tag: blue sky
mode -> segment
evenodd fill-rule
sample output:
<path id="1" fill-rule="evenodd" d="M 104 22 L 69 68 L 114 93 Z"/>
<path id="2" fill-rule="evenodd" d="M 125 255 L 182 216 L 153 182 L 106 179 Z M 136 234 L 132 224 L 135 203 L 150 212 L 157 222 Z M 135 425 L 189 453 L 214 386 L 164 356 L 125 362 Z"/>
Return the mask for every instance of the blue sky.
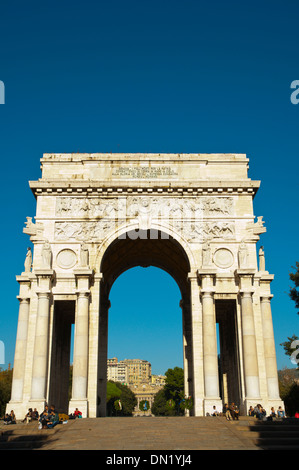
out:
<path id="1" fill-rule="evenodd" d="M 14 277 L 21 273 L 29 240 L 22 232 L 26 216 L 35 216 L 35 202 L 27 182 L 41 177 L 39 159 L 48 152 L 127 152 L 246 153 L 250 159 L 249 177 L 262 181 L 254 206 L 256 216 L 263 215 L 267 229 L 259 242 L 265 246 L 267 270 L 274 275 L 272 308 L 278 363 L 279 368 L 292 365 L 279 344 L 295 333 L 299 337 L 298 314 L 288 296 L 290 286 L 289 273 L 298 258 L 298 194 L 299 106 L 291 103 L 291 82 L 299 78 L 298 18 L 299 4 L 296 0 L 231 1 L 171 0 L 47 1 L 12 1 L 0 3 L 0 79 L 5 83 L 5 104 L 0 106 L 1 203 L 2 228 L 1 233 L 1 273 L 0 338 L 5 344 L 5 367 L 13 361 L 18 313 L 18 285 Z M 177 357 L 177 351 L 181 346 L 181 325 L 178 288 L 169 276 L 152 268 L 124 273 L 116 282 L 111 295 L 109 353 L 122 359 L 133 355 L 151 361 L 154 373 L 161 373 L 181 360 L 181 348 Z M 124 292 L 128 294 L 126 305 L 128 321 L 133 320 L 126 334 L 127 344 L 132 344 L 131 333 L 137 325 L 133 323 L 141 309 L 145 323 L 137 326 L 144 333 L 145 345 L 136 345 L 136 350 L 119 349 L 124 331 L 119 336 L 123 303 L 119 304 Z M 155 287 L 155 296 L 148 300 L 148 310 L 144 306 L 144 286 L 155 281 L 164 288 Z M 154 350 L 147 342 L 147 338 L 157 339 Z M 172 293 L 162 301 L 156 301 L 167 292 Z M 139 287 L 129 295 L 131 285 Z"/>

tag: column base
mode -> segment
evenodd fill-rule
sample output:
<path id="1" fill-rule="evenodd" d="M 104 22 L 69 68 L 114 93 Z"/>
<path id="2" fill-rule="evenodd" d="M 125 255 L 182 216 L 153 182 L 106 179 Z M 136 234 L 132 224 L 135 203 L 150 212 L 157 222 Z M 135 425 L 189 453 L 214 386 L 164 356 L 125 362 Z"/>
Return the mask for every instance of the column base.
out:
<path id="1" fill-rule="evenodd" d="M 7 403 L 5 413 L 10 414 L 11 410 L 13 410 L 17 421 L 22 420 L 23 420 L 28 411 L 28 408 L 32 406 L 30 405 L 28 406 L 26 401 L 25 403 L 22 401 L 11 401 Z"/>
<path id="2" fill-rule="evenodd" d="M 277 413 L 278 407 L 281 406 L 282 410 L 286 411 L 285 410 L 285 406 L 283 401 L 279 398 L 280 399 L 268 399 L 268 402 L 266 410 L 267 411 L 267 415 L 270 415 L 271 411 L 271 408 L 274 407 L 274 409 L 277 415 Z"/>
<path id="3" fill-rule="evenodd" d="M 71 414 L 73 414 L 76 408 L 82 413 L 82 418 L 84 418 L 88 417 L 88 402 L 87 398 L 85 399 L 71 399 L 69 403 L 69 409 L 68 413 Z"/>
<path id="4" fill-rule="evenodd" d="M 277 413 L 278 408 L 280 405 L 282 409 L 285 410 L 284 402 L 279 398 L 278 399 L 274 399 L 262 400 L 262 398 L 246 398 L 244 402 L 244 414 L 248 416 L 248 410 L 251 405 L 254 409 L 257 404 L 261 404 L 262 406 L 266 411 L 267 416 L 269 416 L 271 412 L 271 408 L 274 407 L 275 412 Z"/>
<path id="5" fill-rule="evenodd" d="M 190 411 L 191 416 L 196 416 L 196 417 L 205 415 L 204 414 L 204 406 L 203 399 L 201 398 L 196 398 L 196 396 L 195 395 L 193 410 L 192 408 L 191 413 Z"/>
<path id="6" fill-rule="evenodd" d="M 49 410 L 52 404 L 50 404 L 45 400 L 47 399 L 35 400 L 37 399 L 33 399 L 28 401 L 28 408 L 32 408 L 33 410 L 36 408 L 39 414 L 39 415 L 44 411 L 46 403 L 49 407 Z M 55 406 L 55 403 L 54 404 Z"/>
<path id="7" fill-rule="evenodd" d="M 216 398 L 206 398 L 203 400 L 203 404 L 204 416 L 207 416 L 207 414 L 212 415 L 214 411 L 213 407 L 215 406 L 215 409 L 220 413 L 222 413 L 223 406 L 222 401 L 222 399 L 218 397 L 214 397 Z"/>
<path id="8" fill-rule="evenodd" d="M 242 406 L 240 411 L 242 411 L 242 415 L 248 416 L 248 412 L 251 405 L 254 409 L 257 405 L 258 404 L 262 404 L 260 405 L 264 406 L 262 402 L 262 398 L 245 398 L 245 399 Z"/>

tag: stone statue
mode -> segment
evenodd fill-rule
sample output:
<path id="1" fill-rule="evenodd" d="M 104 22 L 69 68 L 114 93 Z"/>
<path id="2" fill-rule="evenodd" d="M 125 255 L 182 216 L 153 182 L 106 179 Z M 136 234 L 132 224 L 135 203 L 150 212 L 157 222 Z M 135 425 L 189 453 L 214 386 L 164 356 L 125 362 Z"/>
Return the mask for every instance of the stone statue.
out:
<path id="1" fill-rule="evenodd" d="M 32 261 L 32 254 L 31 249 L 32 248 L 28 247 L 24 265 L 25 269 L 25 272 L 29 272 L 31 271 Z"/>
<path id="2" fill-rule="evenodd" d="M 264 248 L 262 245 L 259 250 L 259 271 L 265 271 L 265 261 Z"/>
<path id="3" fill-rule="evenodd" d="M 88 248 L 86 244 L 82 243 L 81 246 L 80 257 L 80 261 L 81 267 L 88 267 L 89 263 L 89 252 Z"/>
<path id="4" fill-rule="evenodd" d="M 246 244 L 242 241 L 240 244 L 238 254 L 239 268 L 242 269 L 248 267 L 246 266 L 247 262 L 247 248 Z"/>
<path id="5" fill-rule="evenodd" d="M 52 253 L 50 245 L 48 241 L 49 240 L 45 240 L 42 250 L 42 259 L 43 267 L 46 268 L 51 268 L 52 262 Z"/>
<path id="6" fill-rule="evenodd" d="M 207 240 L 203 245 L 202 252 L 202 266 L 205 267 L 210 266 L 211 264 L 211 251 L 210 244 Z"/>

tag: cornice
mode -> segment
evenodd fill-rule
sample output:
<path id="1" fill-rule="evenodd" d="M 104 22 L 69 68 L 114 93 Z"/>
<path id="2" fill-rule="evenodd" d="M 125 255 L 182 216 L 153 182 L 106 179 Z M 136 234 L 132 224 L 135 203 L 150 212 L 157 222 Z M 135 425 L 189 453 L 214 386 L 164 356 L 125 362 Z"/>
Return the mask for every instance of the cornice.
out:
<path id="1" fill-rule="evenodd" d="M 213 194 L 222 195 L 251 195 L 254 197 L 260 185 L 260 181 L 247 180 L 243 181 L 195 181 L 193 182 L 179 181 L 172 182 L 166 181 L 153 182 L 135 181 L 130 180 L 118 182 L 75 180 L 40 180 L 36 181 L 30 181 L 29 185 L 35 197 L 42 195 L 84 195 L 97 196 L 102 195 L 106 196 L 113 195 L 145 194 L 190 195 L 196 196 Z"/>

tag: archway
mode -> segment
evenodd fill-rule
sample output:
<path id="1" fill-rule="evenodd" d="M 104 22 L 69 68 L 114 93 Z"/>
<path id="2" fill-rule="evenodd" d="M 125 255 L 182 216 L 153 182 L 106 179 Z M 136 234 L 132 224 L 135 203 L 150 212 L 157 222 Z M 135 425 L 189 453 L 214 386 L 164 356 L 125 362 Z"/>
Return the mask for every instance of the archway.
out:
<path id="1" fill-rule="evenodd" d="M 185 386 L 185 393 L 191 396 L 192 371 L 190 326 L 191 322 L 190 301 L 190 284 L 188 280 L 188 274 L 190 270 L 190 263 L 187 255 L 180 243 L 171 236 L 160 231 L 156 231 L 153 237 L 152 231 L 140 231 L 137 233 L 129 232 L 113 241 L 106 250 L 102 258 L 100 269 L 102 276 L 100 295 L 99 353 L 98 387 L 99 405 L 99 416 L 105 416 L 107 363 L 108 339 L 108 313 L 110 306 L 110 294 L 112 286 L 116 279 L 128 269 L 138 266 L 146 267 L 151 266 L 160 268 L 170 274 L 176 282 L 179 288 L 181 296 L 183 343 Z"/>
<path id="2" fill-rule="evenodd" d="M 153 375 L 164 375 L 166 370 L 176 366 L 183 367 L 182 328 L 182 311 L 179 304 L 181 299 L 180 291 L 176 282 L 168 273 L 161 269 L 151 266 L 145 268 L 137 266 L 122 273 L 115 281 L 110 292 L 110 297 L 111 306 L 109 310 L 108 341 L 108 357 L 120 360 L 137 358 L 146 360 L 151 363 L 151 371 Z"/>

